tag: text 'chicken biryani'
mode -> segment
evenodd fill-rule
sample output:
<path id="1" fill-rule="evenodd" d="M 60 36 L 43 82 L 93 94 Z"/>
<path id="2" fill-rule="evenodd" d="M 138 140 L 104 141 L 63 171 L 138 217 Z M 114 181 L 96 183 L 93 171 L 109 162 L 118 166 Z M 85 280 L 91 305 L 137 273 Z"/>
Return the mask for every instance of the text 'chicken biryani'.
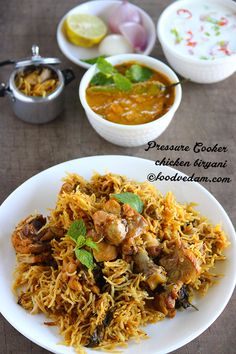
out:
<path id="1" fill-rule="evenodd" d="M 33 314 L 44 313 L 48 318 L 44 325 L 58 326 L 66 344 L 73 346 L 78 353 L 84 353 L 84 347 L 111 349 L 118 345 L 124 345 L 128 339 L 138 340 L 147 337 L 140 326 L 156 322 L 167 316 L 174 317 L 178 308 L 195 307 L 190 303 L 194 290 L 204 294 L 214 282 L 217 275 L 211 272 L 216 261 L 225 259 L 222 252 L 228 244 L 226 237 L 219 225 L 213 226 L 195 210 L 193 204 L 180 205 L 169 191 L 164 198 L 151 184 L 131 181 L 124 177 L 112 174 L 94 175 L 89 183 L 75 173 L 65 178 L 55 208 L 47 218 L 41 215 L 31 215 L 18 224 L 12 236 L 12 242 L 16 252 L 18 263 L 13 288 L 17 295 L 19 304 Z"/>

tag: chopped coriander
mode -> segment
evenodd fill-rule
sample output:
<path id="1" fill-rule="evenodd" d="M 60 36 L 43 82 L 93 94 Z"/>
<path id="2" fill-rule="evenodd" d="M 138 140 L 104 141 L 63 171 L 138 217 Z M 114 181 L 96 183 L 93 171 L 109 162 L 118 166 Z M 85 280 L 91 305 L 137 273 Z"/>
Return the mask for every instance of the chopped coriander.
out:
<path id="1" fill-rule="evenodd" d="M 202 60 L 207 60 L 210 59 L 206 56 L 200 56 L 199 58 Z"/>
<path id="2" fill-rule="evenodd" d="M 222 41 L 218 41 L 217 44 L 220 46 L 224 46 L 226 44 L 225 40 L 220 40 Z"/>
<path id="3" fill-rule="evenodd" d="M 180 35 L 177 29 L 176 28 L 172 28 L 170 32 L 174 35 L 176 40 L 176 44 L 180 43 L 183 39 Z"/>

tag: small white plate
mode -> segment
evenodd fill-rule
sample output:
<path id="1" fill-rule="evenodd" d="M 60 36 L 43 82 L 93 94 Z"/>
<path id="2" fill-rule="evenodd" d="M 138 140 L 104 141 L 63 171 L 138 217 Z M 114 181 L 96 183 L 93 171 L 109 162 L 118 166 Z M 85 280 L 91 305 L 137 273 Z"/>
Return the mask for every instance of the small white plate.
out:
<path id="1" fill-rule="evenodd" d="M 15 254 L 11 242 L 11 234 L 16 224 L 22 219 L 36 210 L 40 213 L 49 214 L 48 209 L 55 207 L 58 192 L 62 183 L 61 179 L 65 176 L 66 172 L 74 172 L 80 174 L 86 179 L 90 179 L 94 171 L 104 174 L 108 171 L 126 176 L 137 181 L 146 181 L 148 174 L 152 173 L 172 176 L 176 174 L 183 175 L 182 173 L 172 168 L 155 166 L 155 162 L 134 157 L 122 156 L 95 156 L 69 161 L 55 166 L 44 171 L 29 179 L 13 192 L 0 207 L 0 291 L 1 297 L 0 310 L 4 317 L 22 334 L 37 344 L 56 354 L 70 354 L 75 353 L 73 348 L 57 344 L 63 340 L 59 335 L 56 328 L 42 325 L 46 318 L 42 315 L 31 315 L 18 305 L 11 291 L 12 275 L 15 265 Z M 202 298 L 196 298 L 194 302 L 200 311 L 189 309 L 177 313 L 176 317 L 172 319 L 166 319 L 160 322 L 147 326 L 146 331 L 150 337 L 148 340 L 142 340 L 138 344 L 130 341 L 128 347 L 123 349 L 124 354 L 166 354 L 184 345 L 195 338 L 208 328 L 222 312 L 231 297 L 236 281 L 236 241 L 234 228 L 229 218 L 223 208 L 207 190 L 197 183 L 189 182 L 163 182 L 153 183 L 163 194 L 171 190 L 178 201 L 183 203 L 193 201 L 199 204 L 198 210 L 215 224 L 221 222 L 231 244 L 225 252 L 226 258 L 225 262 L 220 262 L 216 272 L 225 274 L 217 284 L 210 288 L 206 296 Z M 87 354 L 106 354 L 102 351 L 87 349 Z"/>
<path id="2" fill-rule="evenodd" d="M 57 31 L 57 41 L 60 48 L 64 55 L 70 60 L 74 63 L 85 68 L 89 68 L 91 65 L 86 63 L 81 60 L 95 58 L 99 56 L 98 47 L 86 48 L 74 45 L 68 41 L 64 32 L 63 28 L 63 24 L 67 16 L 76 13 L 84 13 L 99 16 L 106 24 L 110 15 L 114 10 L 114 6 L 122 2 L 119 0 L 96 0 L 94 1 L 90 1 L 77 6 L 70 10 L 61 20 L 58 26 Z M 148 55 L 150 54 L 155 44 L 156 38 L 156 31 L 154 23 L 149 15 L 143 10 L 141 8 L 134 5 L 140 12 L 142 18 L 142 22 L 147 32 L 148 39 L 148 43 L 146 49 L 140 54 Z"/>

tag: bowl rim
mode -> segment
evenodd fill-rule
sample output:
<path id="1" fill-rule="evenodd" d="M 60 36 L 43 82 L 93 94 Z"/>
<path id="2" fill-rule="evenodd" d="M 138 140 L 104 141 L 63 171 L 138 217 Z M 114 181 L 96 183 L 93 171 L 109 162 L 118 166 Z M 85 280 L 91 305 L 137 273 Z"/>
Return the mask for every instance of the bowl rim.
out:
<path id="1" fill-rule="evenodd" d="M 235 61 L 236 57 L 236 53 L 229 56 L 218 58 L 213 59 L 215 60 L 204 60 L 184 54 L 177 52 L 172 45 L 165 41 L 163 37 L 164 29 L 163 23 L 164 19 L 172 13 L 174 9 L 185 4 L 194 3 L 194 0 L 179 0 L 172 3 L 165 8 L 161 14 L 157 22 L 157 36 L 160 43 L 162 47 L 168 49 L 174 56 L 178 57 L 186 62 L 197 64 L 199 64 L 202 66 L 212 66 L 216 64 L 222 64 L 226 62 L 231 62 Z M 236 11 L 236 3 L 232 0 L 224 0 L 224 5 L 229 6 Z M 218 3 L 222 4 L 221 0 L 207 0 L 207 2 L 212 3 Z"/>
<path id="2" fill-rule="evenodd" d="M 93 6 L 100 3 L 106 4 L 108 5 L 114 3 L 114 5 L 122 4 L 122 0 L 91 0 L 75 6 L 69 10 L 65 14 L 60 20 L 58 24 L 56 33 L 57 41 L 59 47 L 63 54 L 65 55 L 62 43 L 61 42 L 61 36 L 64 36 L 66 38 L 63 32 L 63 24 L 67 16 L 71 13 L 75 12 L 79 7 L 84 6 Z M 132 5 L 140 11 L 142 19 L 144 16 L 148 22 L 150 27 L 150 31 L 151 35 L 148 38 L 148 43 L 146 49 L 140 54 L 145 55 L 149 55 L 152 51 L 156 43 L 157 38 L 156 33 L 156 27 L 154 22 L 151 16 L 144 9 L 137 5 L 132 3 Z M 78 58 L 77 61 L 75 58 L 68 50 L 66 55 L 69 60 L 78 65 L 86 69 L 90 68 L 93 65 L 83 62 L 83 59 Z"/>
<path id="3" fill-rule="evenodd" d="M 93 111 L 87 102 L 86 97 L 86 90 L 88 86 L 90 81 L 97 70 L 95 63 L 93 66 L 89 68 L 83 76 L 80 82 L 79 91 L 79 95 L 80 101 L 82 105 L 86 112 L 88 111 L 90 115 L 92 115 L 94 119 L 106 126 L 117 129 L 126 130 L 139 130 L 143 128 L 149 128 L 158 124 L 165 119 L 171 112 L 175 113 L 179 106 L 181 102 L 182 96 L 182 89 L 181 84 L 175 86 L 175 97 L 173 105 L 170 107 L 169 111 L 159 118 L 151 122 L 145 123 L 144 124 L 128 125 L 117 123 L 111 122 L 105 119 L 100 115 Z M 160 70 L 160 72 L 163 67 L 169 73 L 163 72 L 169 79 L 179 81 L 178 77 L 175 73 L 168 65 L 157 59 L 152 57 L 141 54 L 121 54 L 105 58 L 112 64 L 119 64 L 133 60 L 139 61 L 143 64 L 152 67 L 151 65 L 156 66 L 156 71 Z"/>

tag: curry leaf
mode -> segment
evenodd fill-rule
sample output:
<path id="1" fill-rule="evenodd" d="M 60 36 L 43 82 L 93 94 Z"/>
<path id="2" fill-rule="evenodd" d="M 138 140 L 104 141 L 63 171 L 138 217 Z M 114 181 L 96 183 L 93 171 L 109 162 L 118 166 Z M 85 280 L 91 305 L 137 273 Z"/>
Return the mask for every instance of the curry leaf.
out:
<path id="1" fill-rule="evenodd" d="M 86 246 L 87 246 L 98 251 L 98 247 L 96 242 L 94 242 L 91 238 L 87 238 L 85 242 Z"/>
<path id="2" fill-rule="evenodd" d="M 128 91 L 132 89 L 132 84 L 129 79 L 122 75 L 118 73 L 115 73 L 113 77 L 114 82 L 117 88 L 122 91 Z"/>
<path id="3" fill-rule="evenodd" d="M 146 80 L 150 79 L 153 74 L 153 71 L 149 68 L 137 64 L 133 64 L 126 72 L 125 74 L 127 78 L 131 81 L 136 83 L 141 82 L 148 81 Z"/>
<path id="4" fill-rule="evenodd" d="M 80 249 L 77 247 L 76 246 L 75 252 L 77 259 L 84 265 L 88 268 L 90 269 L 94 268 L 94 266 L 93 255 L 89 252 L 84 249 Z"/>
<path id="5" fill-rule="evenodd" d="M 125 192 L 123 193 L 117 194 L 113 194 L 112 197 L 113 197 L 122 203 L 124 203 L 128 204 L 139 213 L 142 213 L 144 204 L 143 203 L 139 196 L 133 193 L 129 192 Z"/>
<path id="6" fill-rule="evenodd" d="M 85 236 L 86 234 L 86 227 L 84 221 L 81 219 L 77 220 L 75 220 L 70 226 L 68 230 L 67 235 L 69 235 L 73 240 L 77 241 L 77 239 L 80 235 Z"/>

